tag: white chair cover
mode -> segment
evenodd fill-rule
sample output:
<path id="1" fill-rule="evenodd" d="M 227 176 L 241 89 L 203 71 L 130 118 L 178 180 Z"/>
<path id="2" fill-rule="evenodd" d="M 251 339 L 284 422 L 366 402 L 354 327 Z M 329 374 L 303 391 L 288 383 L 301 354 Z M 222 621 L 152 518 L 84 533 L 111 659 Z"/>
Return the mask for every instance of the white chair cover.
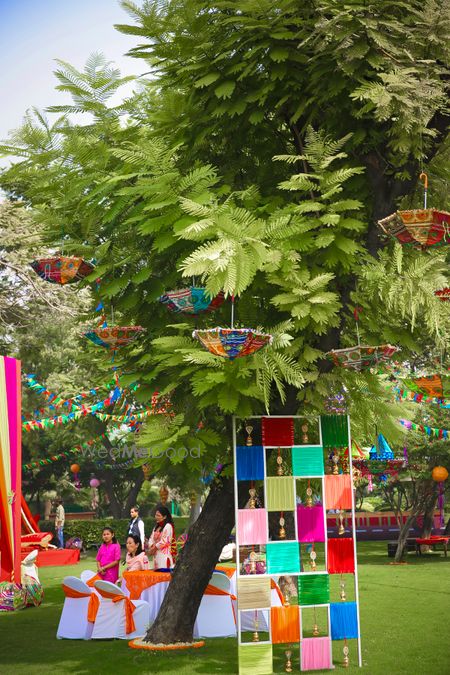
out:
<path id="1" fill-rule="evenodd" d="M 230 593 L 231 584 L 230 580 L 224 572 L 214 571 L 211 578 L 209 582 L 210 585 L 216 587 L 225 592 Z"/>
<path id="2" fill-rule="evenodd" d="M 194 627 L 194 637 L 208 637 L 206 638 L 236 636 L 236 626 L 232 600 L 229 595 L 220 596 L 212 595 L 204 595 L 201 601 L 196 621 Z"/>
<path id="3" fill-rule="evenodd" d="M 57 632 L 57 639 L 90 639 L 93 629 L 93 624 L 87 621 L 88 607 L 92 591 L 83 581 L 73 576 L 69 576 L 63 579 L 63 585 L 64 585 L 76 591 L 87 594 L 88 597 L 78 598 L 74 598 L 66 597 L 65 599 Z"/>
<path id="4" fill-rule="evenodd" d="M 96 572 L 91 570 L 83 570 L 80 575 L 80 579 L 85 583 L 86 583 L 92 578 L 95 576 L 96 576 Z"/>
<path id="5" fill-rule="evenodd" d="M 114 602 L 110 599 L 102 596 L 100 607 L 97 616 L 92 634 L 92 639 L 109 639 L 113 638 L 124 639 L 131 639 L 144 636 L 149 625 L 149 607 L 148 603 L 142 600 L 132 600 L 135 607 L 133 614 L 133 618 L 135 625 L 135 631 L 128 634 L 126 632 L 126 619 L 125 602 Z M 104 592 L 127 597 L 123 590 L 114 584 L 109 582 L 100 580 L 95 582 L 95 589 L 101 594 Z"/>
<path id="6" fill-rule="evenodd" d="M 22 585 L 33 584 L 40 584 L 38 573 L 38 569 L 35 563 L 38 555 L 38 551 L 39 550 L 35 549 L 27 555 L 21 563 L 21 581 Z"/>

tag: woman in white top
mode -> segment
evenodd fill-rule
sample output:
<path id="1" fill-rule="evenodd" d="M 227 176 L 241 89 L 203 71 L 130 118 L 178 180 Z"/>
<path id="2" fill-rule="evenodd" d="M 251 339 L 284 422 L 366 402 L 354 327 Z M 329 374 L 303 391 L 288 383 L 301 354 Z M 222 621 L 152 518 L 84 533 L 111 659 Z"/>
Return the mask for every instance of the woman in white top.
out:
<path id="1" fill-rule="evenodd" d="M 159 506 L 155 513 L 156 524 L 149 539 L 149 545 L 148 554 L 154 556 L 154 569 L 170 569 L 174 567 L 174 561 L 176 554 L 176 547 L 175 532 L 172 517 L 169 510 L 164 506 Z"/>

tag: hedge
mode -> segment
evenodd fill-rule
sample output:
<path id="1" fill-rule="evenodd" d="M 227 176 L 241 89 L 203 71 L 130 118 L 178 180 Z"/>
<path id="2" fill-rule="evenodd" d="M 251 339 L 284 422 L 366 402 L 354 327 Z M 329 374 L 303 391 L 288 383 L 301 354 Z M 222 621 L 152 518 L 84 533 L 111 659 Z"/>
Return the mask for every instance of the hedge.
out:
<path id="1" fill-rule="evenodd" d="M 81 538 L 86 546 L 90 544 L 100 544 L 102 540 L 102 529 L 107 526 L 113 529 L 119 542 L 124 546 L 125 543 L 129 519 L 123 519 L 103 518 L 105 519 L 85 520 L 66 520 L 64 528 L 64 539 L 66 540 L 75 536 Z M 189 517 L 175 517 L 174 521 L 176 536 L 178 537 L 187 529 Z M 39 521 L 40 531 L 55 532 L 54 521 L 44 521 Z M 155 522 L 153 518 L 143 518 L 146 536 L 149 536 L 154 526 Z"/>

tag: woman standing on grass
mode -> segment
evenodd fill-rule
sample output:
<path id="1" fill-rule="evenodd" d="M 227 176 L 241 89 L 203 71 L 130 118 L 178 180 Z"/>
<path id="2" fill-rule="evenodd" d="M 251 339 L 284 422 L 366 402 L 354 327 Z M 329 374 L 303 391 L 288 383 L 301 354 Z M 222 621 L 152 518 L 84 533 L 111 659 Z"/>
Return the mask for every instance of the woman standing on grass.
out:
<path id="1" fill-rule="evenodd" d="M 173 521 L 170 511 L 164 506 L 159 506 L 155 513 L 156 524 L 152 532 L 149 542 L 149 555 L 154 555 L 154 570 L 169 570 L 174 567 L 174 561 L 176 554 L 176 546 L 175 533 Z"/>
<path id="2" fill-rule="evenodd" d="M 120 544 L 118 543 L 113 529 L 109 527 L 105 527 L 102 534 L 103 542 L 99 549 L 96 559 L 97 561 L 97 572 L 102 579 L 115 584 L 119 576 L 119 565 L 121 554 Z"/>

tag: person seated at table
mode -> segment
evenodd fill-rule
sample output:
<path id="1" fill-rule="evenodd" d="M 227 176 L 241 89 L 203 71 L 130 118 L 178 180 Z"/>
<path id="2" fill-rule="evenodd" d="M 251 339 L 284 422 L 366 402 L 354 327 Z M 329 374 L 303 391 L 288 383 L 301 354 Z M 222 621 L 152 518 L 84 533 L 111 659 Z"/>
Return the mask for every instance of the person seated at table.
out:
<path id="1" fill-rule="evenodd" d="M 98 551 L 96 559 L 97 561 L 97 572 L 102 580 L 108 581 L 112 583 L 116 583 L 119 576 L 119 566 L 121 555 L 120 545 L 117 541 L 114 530 L 110 527 L 103 528 L 102 536 L 103 542 Z"/>
<path id="2" fill-rule="evenodd" d="M 139 535 L 128 535 L 126 542 L 126 548 L 127 550 L 125 563 L 126 565 L 126 571 L 140 571 L 149 569 L 149 562 L 146 554 L 142 549 L 141 539 Z"/>
<path id="3" fill-rule="evenodd" d="M 176 554 L 176 546 L 175 531 L 172 517 L 170 511 L 163 505 L 157 507 L 155 514 L 156 524 L 150 536 L 148 554 L 154 556 L 154 570 L 169 570 L 174 567 L 174 561 Z"/>

